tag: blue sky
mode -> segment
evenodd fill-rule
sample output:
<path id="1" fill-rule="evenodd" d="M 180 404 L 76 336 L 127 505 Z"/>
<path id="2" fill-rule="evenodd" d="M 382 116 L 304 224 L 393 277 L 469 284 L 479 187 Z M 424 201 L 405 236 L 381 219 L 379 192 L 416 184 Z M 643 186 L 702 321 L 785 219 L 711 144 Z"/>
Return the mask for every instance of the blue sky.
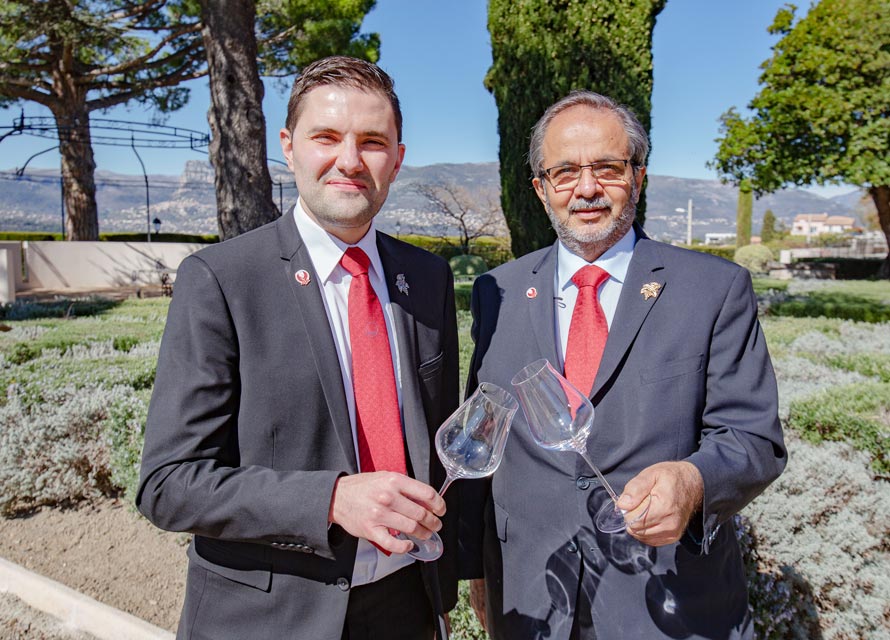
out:
<path id="1" fill-rule="evenodd" d="M 444 162 L 488 162 L 498 160 L 497 113 L 493 97 L 483 88 L 483 78 L 491 62 L 485 0 L 380 0 L 362 25 L 365 32 L 379 32 L 382 42 L 380 65 L 394 77 L 405 119 L 406 164 L 423 165 Z M 781 0 L 716 1 L 712 0 L 669 0 L 656 23 L 653 46 L 655 73 L 650 173 L 690 178 L 715 178 L 715 173 L 704 166 L 715 154 L 719 115 L 732 105 L 743 108 L 756 93 L 759 68 L 777 39 L 765 32 L 777 10 L 786 3 Z M 206 131 L 207 80 L 191 82 L 192 98 L 188 106 L 168 118 L 166 124 Z M 7 169 L 22 165 L 29 156 L 52 145 L 50 140 L 26 136 L 13 136 L 0 143 L 0 168 Z M 277 133 L 285 117 L 286 95 L 268 82 L 263 111 L 266 115 L 270 158 L 281 159 Z M 139 149 L 149 173 L 179 174 L 185 161 L 203 157 L 194 151 Z M 141 170 L 130 148 L 95 147 L 98 168 L 135 174 Z M 118 108 L 101 117 L 147 122 L 151 115 L 137 108 Z M 34 159 L 28 167 L 58 167 L 58 154 L 51 152 Z M 0 126 L 9 126 L 19 113 L 19 107 L 0 111 Z M 26 115 L 49 115 L 47 111 L 32 103 L 24 105 Z"/>

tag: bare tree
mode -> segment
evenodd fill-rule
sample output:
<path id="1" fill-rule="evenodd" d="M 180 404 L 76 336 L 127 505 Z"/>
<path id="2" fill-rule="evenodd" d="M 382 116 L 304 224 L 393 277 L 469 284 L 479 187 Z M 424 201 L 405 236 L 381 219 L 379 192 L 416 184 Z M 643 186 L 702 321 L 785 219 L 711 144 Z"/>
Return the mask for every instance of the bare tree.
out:
<path id="1" fill-rule="evenodd" d="M 500 205 L 500 195 L 496 188 L 477 196 L 471 193 L 468 189 L 452 183 L 419 183 L 414 186 L 415 191 L 424 198 L 432 208 L 435 215 L 444 217 L 446 226 L 458 230 L 458 240 L 457 245 L 444 233 L 441 238 L 453 246 L 459 246 L 462 254 L 468 254 L 471 242 L 482 237 L 506 233 L 506 225 Z"/>

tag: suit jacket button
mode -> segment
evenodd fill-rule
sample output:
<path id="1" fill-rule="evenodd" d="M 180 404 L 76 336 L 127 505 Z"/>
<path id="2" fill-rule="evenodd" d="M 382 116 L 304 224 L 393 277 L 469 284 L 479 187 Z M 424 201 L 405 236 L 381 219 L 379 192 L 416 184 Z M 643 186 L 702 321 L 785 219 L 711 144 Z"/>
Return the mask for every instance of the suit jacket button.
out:
<path id="1" fill-rule="evenodd" d="M 344 577 L 339 577 L 336 582 L 337 586 L 343 591 L 347 591 L 350 587 L 350 583 L 348 579 Z"/>
<path id="2" fill-rule="evenodd" d="M 567 549 L 570 553 L 575 553 L 578 551 L 578 547 L 574 541 L 570 541 L 568 544 Z"/>
<path id="3" fill-rule="evenodd" d="M 583 476 L 579 476 L 576 480 L 576 487 L 580 490 L 587 490 L 590 485 L 590 480 Z"/>

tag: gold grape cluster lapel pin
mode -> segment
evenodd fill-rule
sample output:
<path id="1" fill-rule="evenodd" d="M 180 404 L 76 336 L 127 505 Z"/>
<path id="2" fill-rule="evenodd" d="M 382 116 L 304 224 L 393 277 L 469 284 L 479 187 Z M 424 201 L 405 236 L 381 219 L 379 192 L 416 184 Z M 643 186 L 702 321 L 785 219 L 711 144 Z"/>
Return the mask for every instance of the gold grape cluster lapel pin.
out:
<path id="1" fill-rule="evenodd" d="M 644 300 L 649 300 L 650 298 L 654 298 L 658 296 L 661 286 L 659 283 L 655 282 L 644 284 L 640 291 L 642 295 Z"/>

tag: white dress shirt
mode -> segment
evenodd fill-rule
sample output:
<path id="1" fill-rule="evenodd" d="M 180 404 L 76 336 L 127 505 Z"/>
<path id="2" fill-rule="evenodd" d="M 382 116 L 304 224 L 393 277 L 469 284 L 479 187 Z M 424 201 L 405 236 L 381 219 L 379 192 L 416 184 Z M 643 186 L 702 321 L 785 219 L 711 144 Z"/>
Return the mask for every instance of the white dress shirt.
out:
<path id="1" fill-rule="evenodd" d="M 554 287 L 555 293 L 555 315 L 556 333 L 560 347 L 559 354 L 561 360 L 558 369 L 563 370 L 569 330 L 578 292 L 578 288 L 571 279 L 579 269 L 590 264 L 594 264 L 609 273 L 609 278 L 598 288 L 598 297 L 610 329 L 614 317 L 622 287 L 624 283 L 636 240 L 635 232 L 632 227 L 616 244 L 611 247 L 592 263 L 573 253 L 560 241 L 558 245 L 557 264 Z"/>
<path id="2" fill-rule="evenodd" d="M 348 293 L 352 277 L 346 269 L 340 265 L 340 261 L 347 248 L 354 246 L 361 248 L 370 258 L 369 280 L 382 306 L 389 340 L 400 410 L 402 403 L 400 376 L 400 362 L 391 306 L 381 261 L 376 243 L 376 231 L 373 221 L 367 233 L 354 245 L 349 245 L 327 232 L 306 214 L 299 199 L 294 209 L 296 225 L 306 247 L 321 285 L 321 290 L 330 327 L 337 349 L 355 450 L 356 461 L 360 465 L 356 433 L 355 400 L 352 379 L 352 362 L 348 318 Z M 359 538 L 351 585 L 356 586 L 376 581 L 415 561 L 410 556 L 402 554 L 384 555 L 365 539 Z"/>

